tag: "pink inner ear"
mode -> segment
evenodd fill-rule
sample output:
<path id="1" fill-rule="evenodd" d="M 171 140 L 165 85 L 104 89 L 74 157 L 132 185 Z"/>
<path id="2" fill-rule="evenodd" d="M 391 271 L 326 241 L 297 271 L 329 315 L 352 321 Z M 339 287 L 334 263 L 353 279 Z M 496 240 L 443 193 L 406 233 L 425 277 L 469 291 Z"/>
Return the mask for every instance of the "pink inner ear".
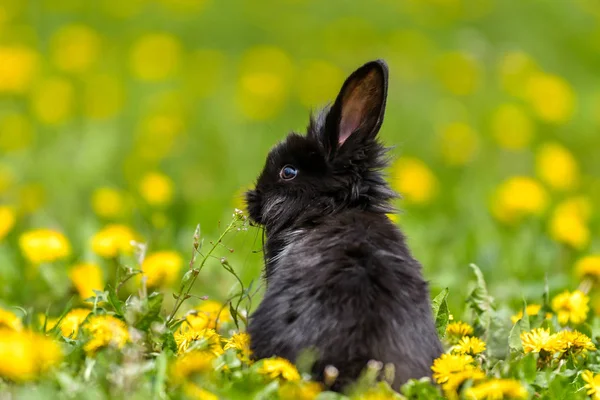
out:
<path id="1" fill-rule="evenodd" d="M 357 104 L 355 103 L 347 106 L 342 112 L 339 133 L 338 142 L 341 146 L 350 136 L 354 132 L 359 128 L 362 120 L 363 120 L 364 106 L 363 104 Z"/>

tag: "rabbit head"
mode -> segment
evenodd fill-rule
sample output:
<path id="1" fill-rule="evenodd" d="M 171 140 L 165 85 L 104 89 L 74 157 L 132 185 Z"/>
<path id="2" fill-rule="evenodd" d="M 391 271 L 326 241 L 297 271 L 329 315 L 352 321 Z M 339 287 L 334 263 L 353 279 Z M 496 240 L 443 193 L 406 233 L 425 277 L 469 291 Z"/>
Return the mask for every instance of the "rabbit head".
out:
<path id="1" fill-rule="evenodd" d="M 356 208 L 383 213 L 392 211 L 390 200 L 397 196 L 387 184 L 381 171 L 386 165 L 385 149 L 378 141 L 376 137 L 384 118 L 388 80 L 388 70 L 384 61 L 371 61 L 359 68 L 346 79 L 333 105 L 325 109 L 315 118 L 311 118 L 306 135 L 291 133 L 271 150 L 254 189 L 247 192 L 246 197 L 250 218 L 259 224 L 264 225 L 268 234 L 284 229 L 312 223 L 323 216 L 350 208 Z"/>

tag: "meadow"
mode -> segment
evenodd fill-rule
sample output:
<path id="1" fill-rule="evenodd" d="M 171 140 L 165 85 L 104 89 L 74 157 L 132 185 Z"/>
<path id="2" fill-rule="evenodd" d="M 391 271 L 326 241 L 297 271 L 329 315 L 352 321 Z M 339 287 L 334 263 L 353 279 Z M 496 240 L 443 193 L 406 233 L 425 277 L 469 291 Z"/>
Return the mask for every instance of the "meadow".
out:
<path id="1" fill-rule="evenodd" d="M 600 89 L 596 83 L 600 64 L 600 3 L 593 0 L 378 0 L 374 1 L 244 0 L 0 0 L 0 399 L 194 398 L 199 399 L 504 399 L 600 399 L 600 239 L 600 157 Z M 342 396 L 309 379 L 310 359 L 293 364 L 281 359 L 252 360 L 245 325 L 262 296 L 262 230 L 250 224 L 244 211 L 243 194 L 252 185 L 271 146 L 291 131 L 304 132 L 311 112 L 333 100 L 346 76 L 365 61 L 384 58 L 391 69 L 387 114 L 380 136 L 392 149 L 388 180 L 402 196 L 396 203 L 399 212 L 388 215 L 403 231 L 430 284 L 437 329 L 447 352 L 432 364 L 433 380 L 410 381 L 397 394 L 375 376 L 390 377 L 389 367 L 373 361 L 353 389 Z M 333 368 L 326 379 L 336 380 Z"/>

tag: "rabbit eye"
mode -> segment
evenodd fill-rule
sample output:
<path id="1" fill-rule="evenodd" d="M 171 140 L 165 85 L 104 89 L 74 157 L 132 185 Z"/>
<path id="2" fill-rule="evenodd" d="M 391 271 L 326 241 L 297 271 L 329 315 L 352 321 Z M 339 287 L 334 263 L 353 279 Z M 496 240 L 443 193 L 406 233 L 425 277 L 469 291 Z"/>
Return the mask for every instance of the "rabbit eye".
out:
<path id="1" fill-rule="evenodd" d="M 298 174 L 298 170 L 294 167 L 290 165 L 286 165 L 281 169 L 280 173 L 280 177 L 285 180 L 290 180 L 294 179 L 297 175 Z"/>

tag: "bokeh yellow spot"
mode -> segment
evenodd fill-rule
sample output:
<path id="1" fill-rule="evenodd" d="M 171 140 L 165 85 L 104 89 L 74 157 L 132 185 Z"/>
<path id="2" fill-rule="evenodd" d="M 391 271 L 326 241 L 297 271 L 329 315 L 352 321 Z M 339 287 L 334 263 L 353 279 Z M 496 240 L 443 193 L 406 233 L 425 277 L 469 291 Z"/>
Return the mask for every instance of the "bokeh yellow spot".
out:
<path id="1" fill-rule="evenodd" d="M 70 81 L 64 78 L 53 77 L 42 80 L 34 87 L 31 99 L 31 105 L 34 113 L 40 122 L 50 125 L 55 125 L 63 123 L 70 117 L 73 110 L 74 102 L 74 90 Z"/>
<path id="2" fill-rule="evenodd" d="M 159 287 L 157 286 L 167 287 L 173 284 L 177 279 L 184 262 L 183 258 L 177 252 L 171 251 L 160 251 L 148 255 L 144 260 L 142 264 L 143 275 L 147 278 L 146 283 L 148 287 Z"/>
<path id="3" fill-rule="evenodd" d="M 99 34 L 89 27 L 80 24 L 62 26 L 50 39 L 50 44 L 51 58 L 54 64 L 58 69 L 66 72 L 79 73 L 88 70 L 98 58 L 100 52 L 101 40 Z"/>
<path id="4" fill-rule="evenodd" d="M 29 87 L 37 71 L 39 55 L 33 50 L 24 46 L 0 46 L 0 81 L 0 92 L 19 93 L 24 93 Z"/>
<path id="5" fill-rule="evenodd" d="M 340 89 L 344 79 L 344 73 L 340 68 L 333 64 L 326 61 L 315 60 L 306 63 L 300 70 L 297 85 L 298 96 L 302 105 L 309 108 L 313 108 L 324 105 L 325 103 L 333 101 L 335 97 Z"/>
<path id="6" fill-rule="evenodd" d="M 14 313 L 10 311 L 4 309 L 0 307 L 0 330 L 11 329 L 9 330 L 20 331 L 23 329 L 22 319 Z"/>
<path id="7" fill-rule="evenodd" d="M 470 125 L 462 122 L 456 122 L 443 126 L 440 130 L 440 151 L 445 163 L 451 166 L 458 166 L 467 164 L 474 159 L 477 154 L 479 147 L 479 138 L 477 134 Z"/>
<path id="8" fill-rule="evenodd" d="M 526 90 L 526 96 L 529 103 L 536 115 L 543 121 L 551 123 L 563 123 L 569 121 L 574 112 L 576 100 L 575 93 L 567 81 L 561 77 L 556 75 L 541 73 L 536 73 L 527 81 Z"/>
<path id="9" fill-rule="evenodd" d="M 103 119 L 112 117 L 118 113 L 122 108 L 125 100 L 125 90 L 121 81 L 114 77 L 108 74 L 94 74 L 86 77 L 84 84 L 83 99 L 83 114 L 91 119 Z"/>
<path id="10" fill-rule="evenodd" d="M 171 77 L 178 69 L 181 61 L 182 53 L 182 47 L 178 38 L 171 34 L 165 33 L 151 33 L 141 37 L 133 46 L 130 56 L 130 67 L 133 75 L 140 80 L 151 81 L 157 81 L 164 80 Z"/>
<path id="11" fill-rule="evenodd" d="M 131 254 L 133 250 L 133 246 L 132 241 L 137 240 L 137 235 L 132 229 L 127 226 L 118 224 L 110 224 L 95 234 L 91 240 L 91 246 L 93 251 L 100 256 L 107 258 L 114 258 L 121 254 Z"/>
<path id="12" fill-rule="evenodd" d="M 421 205 L 429 203 L 436 197 L 438 189 L 438 181 L 434 174 L 424 162 L 415 158 L 404 157 L 400 159 L 394 164 L 392 174 L 392 185 L 403 197 L 407 203 Z"/>
<path id="13" fill-rule="evenodd" d="M 17 331 L 5 329 L 0 329 L 0 359 L 11 362 L 0 362 L 0 376 L 7 379 L 17 381 L 24 381 L 33 380 L 50 368 L 58 364 L 62 358 L 62 352 L 58 342 L 32 331 Z"/>
<path id="14" fill-rule="evenodd" d="M 176 113 L 163 112 L 151 115 L 142 120 L 139 127 L 138 135 L 136 139 L 136 149 L 139 156 L 145 160 L 152 161 L 158 161 L 170 154 L 176 145 L 177 141 L 185 132 L 185 123 L 181 116 Z"/>
<path id="15" fill-rule="evenodd" d="M 69 272 L 69 277 L 77 291 L 81 299 L 84 300 L 95 296 L 94 290 L 101 291 L 104 289 L 104 283 L 103 272 L 99 265 L 92 263 L 79 263 L 72 267 Z"/>
<path id="16" fill-rule="evenodd" d="M 501 104 L 494 112 L 491 121 L 491 129 L 493 137 L 500 147 L 509 150 L 521 150 L 529 146 L 534 136 L 534 124 L 523 108 L 519 105 L 506 103 L 508 104 Z"/>
<path id="17" fill-rule="evenodd" d="M 274 117 L 282 110 L 286 103 L 289 95 L 293 70 L 293 65 L 287 54 L 277 47 L 254 47 L 245 52 L 240 63 L 240 72 L 237 90 L 237 102 L 243 115 L 249 119 L 258 120 L 264 120 Z"/>
<path id="18" fill-rule="evenodd" d="M 588 226 L 588 222 L 591 217 L 592 209 L 592 205 L 589 198 L 583 196 L 579 196 L 564 200 L 555 207 L 549 221 L 549 231 L 550 235 L 554 240 L 568 245 L 576 249 L 583 249 L 589 244 L 590 238 L 590 230 Z"/>
<path id="19" fill-rule="evenodd" d="M 28 147 L 32 144 L 34 136 L 33 128 L 31 123 L 25 115 L 18 113 L 10 113 L 0 118 L 0 150 L 8 152 L 22 150 Z"/>
<path id="20" fill-rule="evenodd" d="M 149 205 L 156 206 L 164 206 L 168 205 L 172 202 L 174 193 L 173 181 L 167 176 L 158 172 L 150 172 L 141 179 L 139 186 L 139 191 L 141 196 Z"/>
<path id="21" fill-rule="evenodd" d="M 562 145 L 556 142 L 551 142 L 543 145 L 536 151 L 536 172 L 539 178 L 556 190 L 566 191 L 577 187 L 579 180 L 579 166 L 573 154 L 566 148 Z"/>
<path id="22" fill-rule="evenodd" d="M 597 284 L 600 280 L 600 254 L 593 255 L 588 255 L 581 258 L 576 262 L 574 267 L 577 275 L 580 279 L 589 278 L 593 279 Z"/>
<path id="23" fill-rule="evenodd" d="M 508 179 L 501 184 L 496 190 L 492 203 L 492 213 L 501 222 L 510 224 L 518 222 L 525 217 L 541 215 L 546 209 L 548 202 L 548 196 L 544 188 L 539 182 L 532 178 L 521 176 L 516 176 Z"/>
<path id="24" fill-rule="evenodd" d="M 15 224 L 16 220 L 16 214 L 13 208 L 8 206 L 0 206 L 0 243 L 8 234 L 13 228 Z"/>
<path id="25" fill-rule="evenodd" d="M 48 229 L 40 229 L 29 231 L 22 234 L 19 238 L 19 245 L 24 256 L 27 260 L 34 264 L 40 264 L 46 262 L 52 262 L 66 258 L 71 254 L 71 247 L 66 237 L 61 233 L 57 231 Z"/>
<path id="26" fill-rule="evenodd" d="M 535 60 L 527 53 L 520 51 L 510 51 L 503 55 L 499 63 L 499 76 L 502 87 L 506 92 L 514 96 L 523 97 L 526 95 L 526 85 L 532 75 L 536 73 L 539 69 Z"/>
<path id="27" fill-rule="evenodd" d="M 120 191 L 116 189 L 108 187 L 103 187 L 97 189 L 93 192 L 91 202 L 94 212 L 99 216 L 105 218 L 117 218 L 123 215 L 125 210 L 125 201 L 124 194 Z"/>
<path id="28" fill-rule="evenodd" d="M 458 95 L 468 95 L 473 93 L 479 88 L 482 72 L 482 68 L 476 58 L 469 54 L 461 52 L 449 52 L 442 55 L 437 62 L 437 74 L 440 82 L 444 88 L 453 94 Z"/>

